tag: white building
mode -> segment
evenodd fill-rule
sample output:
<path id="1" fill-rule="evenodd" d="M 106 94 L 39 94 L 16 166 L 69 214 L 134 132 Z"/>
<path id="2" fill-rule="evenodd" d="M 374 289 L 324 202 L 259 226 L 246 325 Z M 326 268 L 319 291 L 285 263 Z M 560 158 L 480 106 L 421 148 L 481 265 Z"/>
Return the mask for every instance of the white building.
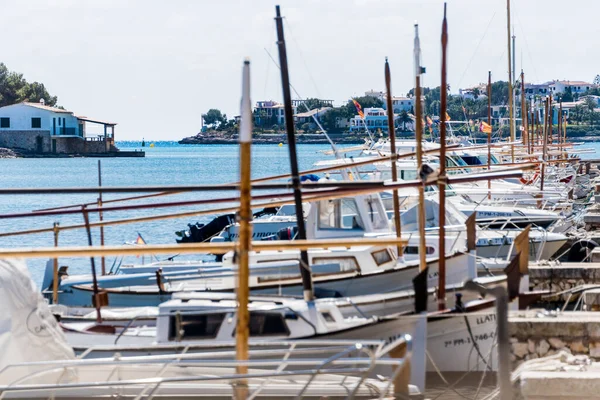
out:
<path id="1" fill-rule="evenodd" d="M 487 84 L 480 84 L 477 86 L 463 89 L 459 89 L 459 95 L 465 99 L 476 100 L 481 97 L 482 98 L 487 98 Z"/>
<path id="2" fill-rule="evenodd" d="M 323 115 L 324 115 L 333 108 L 331 107 L 323 107 L 319 108 L 316 108 L 306 112 L 295 114 L 294 116 L 297 124 L 301 125 L 305 124 L 309 124 L 310 129 L 316 129 L 317 125 L 314 121 L 314 117 L 320 122 Z"/>
<path id="3" fill-rule="evenodd" d="M 101 152 L 109 151 L 114 144 L 114 128 L 116 123 L 100 121 L 81 116 L 77 116 L 72 112 L 61 108 L 46 106 L 43 100 L 39 103 L 23 102 L 0 108 L 0 143 L 5 147 L 11 147 L 24 149 L 41 153 L 49 152 L 70 153 Z M 86 137 L 86 122 L 99 124 L 104 126 L 104 135 L 99 135 L 95 137 Z M 92 141 L 97 143 L 86 145 L 86 141 Z"/>
<path id="4" fill-rule="evenodd" d="M 256 126 L 267 126 L 268 124 L 275 125 L 284 125 L 285 119 L 284 105 L 274 101 L 271 100 L 267 101 L 258 101 L 254 109 L 254 117 Z M 297 114 L 297 107 L 293 105 L 293 114 Z"/>
<path id="5" fill-rule="evenodd" d="M 572 94 L 582 94 L 593 88 L 598 86 L 584 81 L 575 81 L 563 80 L 561 81 L 557 80 L 549 83 L 549 87 L 550 91 L 553 95 L 560 94 L 564 93 L 567 88 L 571 89 Z"/>
<path id="6" fill-rule="evenodd" d="M 525 83 L 524 88 L 525 86 L 525 91 L 526 95 L 534 95 L 547 96 L 550 92 L 550 82 L 546 82 L 546 83 L 539 84 Z"/>
<path id="7" fill-rule="evenodd" d="M 365 129 L 365 122 L 369 131 L 373 132 L 379 130 L 386 132 L 388 131 L 388 122 L 387 111 L 382 108 L 364 108 L 364 120 L 358 115 L 357 115 L 350 119 L 349 131 L 359 131 Z M 406 129 L 410 130 L 414 130 L 414 116 L 408 115 L 413 119 L 409 122 L 406 122 Z M 399 114 L 394 114 L 394 125 L 401 128 L 403 124 L 399 122 Z"/>
<path id="8" fill-rule="evenodd" d="M 404 97 L 392 97 L 392 101 L 393 109 L 394 113 L 399 113 L 403 111 L 410 113 L 414 113 L 414 98 Z M 384 109 L 387 109 L 387 103 L 388 102 L 384 101 Z"/>
<path id="9" fill-rule="evenodd" d="M 24 102 L 11 105 L 0 108 L 0 128 L 4 131 L 16 131 L 39 130 L 50 131 L 50 135 L 78 136 L 83 138 L 85 126 L 84 122 L 79 120 L 72 112 L 62 109 L 45 105 L 43 101 L 39 103 Z"/>

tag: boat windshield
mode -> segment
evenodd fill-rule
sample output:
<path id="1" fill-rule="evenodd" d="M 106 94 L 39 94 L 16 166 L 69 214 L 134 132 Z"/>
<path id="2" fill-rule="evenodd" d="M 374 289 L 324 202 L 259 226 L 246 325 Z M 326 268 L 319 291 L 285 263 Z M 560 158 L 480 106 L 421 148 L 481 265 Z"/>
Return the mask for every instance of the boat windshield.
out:
<path id="1" fill-rule="evenodd" d="M 343 199 L 327 200 L 323 200 L 319 202 L 319 216 L 318 225 L 319 229 L 333 229 L 356 230 L 364 230 L 364 225 L 361 217 L 359 213 L 356 201 L 350 198 L 341 198 Z"/>

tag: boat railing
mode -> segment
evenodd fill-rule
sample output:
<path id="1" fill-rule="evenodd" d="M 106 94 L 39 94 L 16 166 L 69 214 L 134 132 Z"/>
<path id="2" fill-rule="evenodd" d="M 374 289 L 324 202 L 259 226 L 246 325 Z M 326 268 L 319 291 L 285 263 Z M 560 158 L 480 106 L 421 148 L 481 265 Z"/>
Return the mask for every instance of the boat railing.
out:
<path id="1" fill-rule="evenodd" d="M 8 371 L 23 368 L 30 372 L 6 385 L 0 385 L 0 400 L 11 393 L 34 391 L 51 391 L 51 395 L 60 395 L 61 391 L 80 389 L 105 388 L 112 390 L 129 386 L 142 386 L 136 398 L 152 399 L 161 387 L 167 384 L 204 383 L 227 381 L 234 388 L 239 380 L 256 379 L 258 385 L 248 398 L 254 398 L 275 378 L 307 376 L 295 398 L 301 398 L 319 375 L 334 374 L 343 379 L 337 384 L 344 385 L 349 377 L 356 377 L 356 382 L 347 397 L 352 399 L 368 376 L 378 366 L 394 369 L 387 386 L 381 393 L 381 398 L 387 395 L 396 378 L 410 362 L 411 354 L 409 343 L 412 339 L 408 335 L 395 340 L 394 346 L 407 346 L 403 358 L 384 358 L 388 353 L 383 350 L 388 346 L 384 341 L 367 341 L 361 342 L 326 340 L 321 341 L 267 342 L 262 344 L 271 348 L 281 346 L 274 351 L 262 348 L 258 352 L 255 345 L 251 346 L 250 360 L 246 361 L 227 359 L 236 355 L 234 351 L 212 351 L 200 353 L 171 354 L 150 356 L 99 358 L 31 362 L 10 365 L 0 370 L 0 377 Z M 209 373 L 194 374 L 193 367 L 203 367 L 208 365 L 211 369 L 220 368 L 232 369 L 245 365 L 252 371 L 246 374 L 230 373 L 221 374 Z M 101 380 L 95 373 L 89 381 L 81 374 L 86 368 L 95 371 L 101 371 L 107 367 L 106 378 Z M 183 368 L 187 373 L 164 377 L 167 368 Z M 79 374 L 77 382 L 62 382 L 65 374 Z M 25 382 L 44 376 L 49 383 L 29 384 Z M 136 378 L 127 378 L 127 367 L 135 368 Z M 157 373 L 156 365 L 163 365 Z M 57 374 L 57 378 L 49 378 L 53 374 Z M 195 346 L 186 346 L 187 351 Z M 328 380 L 327 385 L 336 383 Z"/>

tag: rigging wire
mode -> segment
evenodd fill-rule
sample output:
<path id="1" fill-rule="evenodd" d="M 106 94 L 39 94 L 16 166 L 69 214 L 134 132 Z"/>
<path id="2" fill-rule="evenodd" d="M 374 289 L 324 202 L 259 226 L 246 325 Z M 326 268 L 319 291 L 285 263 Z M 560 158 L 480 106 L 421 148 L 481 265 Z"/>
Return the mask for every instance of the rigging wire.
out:
<path id="1" fill-rule="evenodd" d="M 533 74 L 535 78 L 535 80 L 539 82 L 539 78 L 535 64 L 531 55 L 530 49 L 527 40 L 527 36 L 523 28 L 524 25 L 522 24 L 517 11 L 516 7 L 513 7 L 513 13 L 514 13 L 519 24 L 518 25 L 522 34 L 523 34 L 523 40 L 525 44 L 526 51 L 531 63 L 531 66 L 533 70 Z"/>
<path id="2" fill-rule="evenodd" d="M 287 22 L 287 18 L 285 17 L 284 16 L 283 20 L 286 25 L 287 29 L 292 40 L 296 46 L 298 50 L 298 52 L 303 63 L 307 73 L 315 89 L 315 91 L 319 98 L 321 98 L 322 97 L 315 80 L 314 79 L 312 74 L 311 73 L 305 58 L 302 52 L 301 48 L 295 38 L 295 37 L 292 32 L 291 25 Z"/>
<path id="3" fill-rule="evenodd" d="M 267 62 L 266 73 L 265 79 L 264 88 L 263 98 L 266 99 L 267 97 L 267 90 L 269 79 L 270 62 Z M 274 43 L 274 32 L 272 29 L 269 41 L 270 45 L 269 50 L 272 50 Z"/>

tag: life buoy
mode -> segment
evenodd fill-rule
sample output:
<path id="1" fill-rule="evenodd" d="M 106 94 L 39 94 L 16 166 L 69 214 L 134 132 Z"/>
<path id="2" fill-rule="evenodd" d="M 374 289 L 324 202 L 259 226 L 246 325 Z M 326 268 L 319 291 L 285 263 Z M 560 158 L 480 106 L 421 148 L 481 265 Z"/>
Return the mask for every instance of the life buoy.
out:
<path id="1" fill-rule="evenodd" d="M 537 170 L 531 180 L 530 178 L 529 180 L 522 177 L 520 178 L 520 182 L 525 185 L 530 185 L 534 183 L 537 179 L 539 175 L 539 173 Z"/>

